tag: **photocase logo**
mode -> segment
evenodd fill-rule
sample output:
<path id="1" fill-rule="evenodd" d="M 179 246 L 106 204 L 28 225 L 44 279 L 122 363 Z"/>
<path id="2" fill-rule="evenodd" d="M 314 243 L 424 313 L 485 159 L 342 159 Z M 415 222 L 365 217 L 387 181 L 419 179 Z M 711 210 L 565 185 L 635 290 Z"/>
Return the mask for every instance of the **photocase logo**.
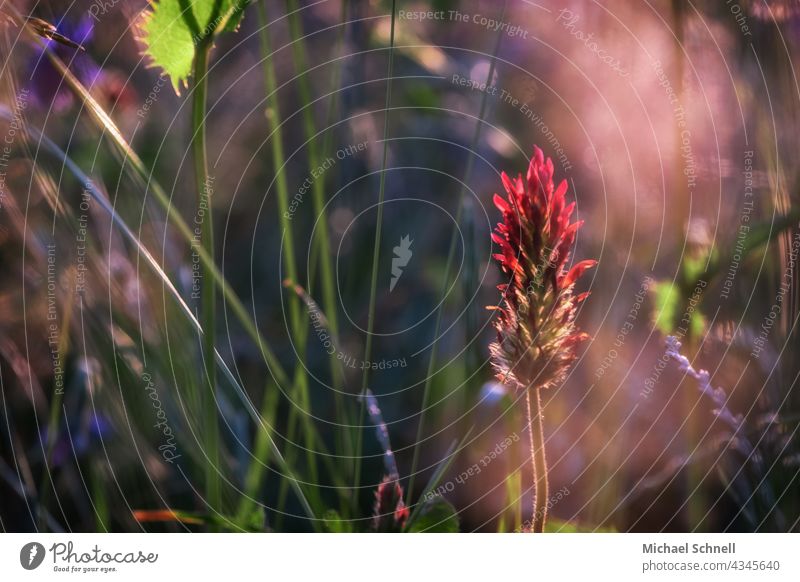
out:
<path id="1" fill-rule="evenodd" d="M 399 279 L 403 272 L 403 268 L 407 266 L 413 254 L 410 248 L 414 240 L 410 240 L 410 236 L 408 234 L 401 238 L 399 245 L 393 248 L 394 256 L 392 260 L 392 275 L 390 283 L 390 293 L 394 289 Z"/>
<path id="2" fill-rule="evenodd" d="M 20 562 L 23 568 L 27 570 L 33 570 L 40 566 L 44 559 L 46 551 L 43 545 L 37 542 L 30 542 L 23 546 L 20 552 Z"/>

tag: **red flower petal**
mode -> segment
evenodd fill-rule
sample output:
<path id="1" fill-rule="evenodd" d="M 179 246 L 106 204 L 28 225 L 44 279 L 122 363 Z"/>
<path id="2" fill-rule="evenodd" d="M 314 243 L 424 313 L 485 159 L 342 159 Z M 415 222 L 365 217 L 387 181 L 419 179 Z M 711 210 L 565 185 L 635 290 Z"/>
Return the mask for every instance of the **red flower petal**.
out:
<path id="1" fill-rule="evenodd" d="M 516 201 L 517 194 L 517 190 L 516 186 L 509 176 L 505 172 L 501 172 L 501 179 L 505 189 L 509 195 L 509 201 L 513 203 Z"/>
<path id="2" fill-rule="evenodd" d="M 562 287 L 566 288 L 570 286 L 588 269 L 596 265 L 598 261 L 592 260 L 583 260 L 573 266 L 564 278 L 562 282 Z"/>
<path id="3" fill-rule="evenodd" d="M 510 207 L 505 199 L 495 193 L 493 199 L 495 205 L 502 213 L 510 212 Z"/>

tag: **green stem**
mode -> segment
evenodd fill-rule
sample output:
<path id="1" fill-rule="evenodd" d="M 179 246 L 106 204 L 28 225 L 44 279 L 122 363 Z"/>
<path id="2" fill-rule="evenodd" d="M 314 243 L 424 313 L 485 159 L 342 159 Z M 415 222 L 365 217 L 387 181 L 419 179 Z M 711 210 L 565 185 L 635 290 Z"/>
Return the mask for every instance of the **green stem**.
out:
<path id="1" fill-rule="evenodd" d="M 270 449 L 275 418 L 277 412 L 279 391 L 278 387 L 268 384 L 264 392 L 260 413 L 264 421 L 264 425 L 257 428 L 253 450 L 254 461 L 250 463 L 244 481 L 244 494 L 240 497 L 235 522 L 244 529 L 249 529 L 253 521 L 253 512 L 258 504 L 257 500 L 269 461 Z"/>
<path id="2" fill-rule="evenodd" d="M 377 222 L 374 243 L 368 314 L 368 321 L 365 345 L 364 362 L 371 362 L 371 356 L 377 286 L 378 261 L 380 252 L 385 191 L 385 181 L 388 152 L 388 126 L 393 70 L 395 29 L 395 16 L 396 0 L 392 0 L 389 56 L 384 114 L 383 143 L 383 150 L 379 189 Z M 364 395 L 368 386 L 370 365 L 366 365 L 362 377 L 359 412 L 355 422 L 356 440 L 354 459 L 353 510 L 358 512 L 358 502 L 361 474 L 361 464 L 360 459 L 363 442 L 363 429 L 360 425 L 364 418 L 365 400 Z"/>
<path id="3" fill-rule="evenodd" d="M 336 298 L 330 247 L 330 241 L 325 204 L 324 179 L 316 179 L 312 185 L 312 201 L 317 227 L 311 243 L 315 260 L 310 261 L 307 291 L 312 297 L 314 292 L 312 284 L 315 264 L 319 262 L 322 293 L 322 303 L 332 336 L 338 337 L 338 306 Z M 320 153 L 317 147 L 317 133 L 313 113 L 311 90 L 306 73 L 307 60 L 304 45 L 299 4 L 297 0 L 289 0 L 288 5 L 293 58 L 297 75 L 298 90 L 302 106 L 302 116 L 307 142 L 309 173 L 320 167 Z M 337 370 L 337 357 L 334 352 L 329 359 L 337 422 L 349 427 L 350 421 L 342 397 L 342 385 Z M 335 431 L 337 442 L 336 452 L 352 458 L 352 443 L 349 438 L 343 443 L 339 442 L 339 431 Z M 333 130 L 326 130 L 322 144 L 322 156 L 329 152 Z M 331 74 L 330 83 L 331 88 L 338 87 L 341 67 L 338 63 Z M 330 97 L 325 128 L 330 128 L 336 95 Z M 344 24 L 340 28 L 338 46 L 342 44 Z M 346 2 L 342 2 L 342 22 L 345 22 L 344 13 Z M 349 436 L 349 430 L 345 433 Z"/>
<path id="4" fill-rule="evenodd" d="M 28 124 L 27 129 L 34 141 L 39 143 L 59 161 L 80 183 L 85 185 L 92 198 L 108 215 L 124 238 L 136 250 L 163 285 L 197 333 L 203 334 L 203 330 L 193 311 L 177 291 L 176 287 L 156 260 L 114 208 L 108 199 L 94 186 L 92 181 L 64 151 L 36 127 Z M 314 512 L 300 483 L 269 433 L 262 417 L 255 408 L 235 376 L 219 353 L 215 350 L 215 358 L 223 376 L 235 390 L 237 397 L 244 406 L 252 420 L 266 432 L 272 456 L 283 476 L 289 481 L 305 513 L 311 521 L 313 528 L 318 529 L 319 525 Z M 51 530 L 58 530 L 58 524 L 52 516 L 47 514 L 46 519 Z M 9 110 L 0 105 L 0 117 L 10 121 L 12 116 Z"/>
<path id="5" fill-rule="evenodd" d="M 200 389 L 200 406 L 203 425 L 201 430 L 203 445 L 208 461 L 205 467 L 205 488 L 206 501 L 211 512 L 222 512 L 221 497 L 221 481 L 219 473 L 219 428 L 215 394 L 216 388 L 215 333 L 216 301 L 216 287 L 213 282 L 201 280 L 201 324 L 203 329 L 202 346 L 204 369 L 207 389 Z M 210 181 L 214 180 L 208 173 L 206 150 L 206 130 L 205 126 L 208 74 L 208 61 L 213 38 L 209 37 L 200 41 L 196 48 L 193 72 L 194 86 L 192 101 L 192 121 L 193 135 L 192 146 L 198 207 L 204 207 L 205 213 L 201 226 L 201 246 L 212 262 L 214 261 L 214 240 Z"/>
<path id="6" fill-rule="evenodd" d="M 189 246 L 193 245 L 194 237 L 193 231 L 173 206 L 170 198 L 139 156 L 125 139 L 116 125 L 89 92 L 53 51 L 40 44 L 37 38 L 37 46 L 43 49 L 49 61 L 58 71 L 72 91 L 84 102 L 91 117 L 105 136 L 110 138 L 124 160 L 134 170 L 133 177 L 152 194 L 165 213 L 168 221 L 176 228 L 183 239 Z M 271 348 L 257 328 L 247 309 L 207 252 L 201 246 L 195 248 L 201 265 L 206 275 L 210 276 L 224 298 L 224 305 L 230 308 L 243 327 L 248 336 L 258 347 L 276 382 L 285 383 L 289 380 L 287 375 Z"/>
<path id="7" fill-rule="evenodd" d="M 295 256 L 292 223 L 289 213 L 288 188 L 284 166 L 285 162 L 275 70 L 270 47 L 269 24 L 264 2 L 259 2 L 257 6 L 265 88 L 268 106 L 268 119 L 272 136 L 270 143 L 275 174 L 276 191 L 281 227 L 284 234 L 283 253 L 287 276 L 294 284 L 299 282 Z M 301 422 L 305 433 L 304 438 L 306 458 L 310 479 L 314 483 L 318 482 L 318 477 L 314 431 L 311 420 L 307 373 L 302 361 L 298 361 L 295 371 L 293 394 L 294 402 L 290 405 L 287 432 L 287 441 L 290 445 L 285 454 L 290 464 L 294 461 L 295 453 L 294 442 L 298 416 L 302 415 Z M 305 323 L 301 316 L 299 298 L 294 294 L 290 294 L 288 298 L 290 333 L 301 357 L 305 351 L 307 336 Z M 278 506 L 282 506 L 288 491 L 288 483 L 282 482 L 280 486 Z"/>
<path id="8" fill-rule="evenodd" d="M 194 242 L 194 232 L 172 205 L 171 199 L 136 152 L 125 139 L 117 126 L 97 101 L 54 52 L 34 33 L 24 27 L 32 43 L 43 50 L 48 60 L 63 78 L 67 85 L 84 104 L 91 117 L 104 136 L 109 137 L 124 160 L 123 169 L 128 163 L 133 170 L 132 175 L 148 192 L 152 193 L 166 215 L 167 221 L 173 224 L 185 242 L 191 246 Z M 222 294 L 225 306 L 230 308 L 246 333 L 258 347 L 275 381 L 279 383 L 288 383 L 288 377 L 275 354 L 259 331 L 244 304 L 204 248 L 200 246 L 195 248 L 202 268 Z M 163 281 L 184 312 L 199 332 L 203 333 L 202 327 L 160 266 L 115 212 L 96 191 L 92 190 L 93 197 L 100 202 L 112 218 L 122 229 L 128 239 L 138 248 L 154 271 Z M 272 453 L 301 503 L 306 514 L 313 520 L 315 515 L 297 478 L 274 441 L 269 438 Z M 220 355 L 216 353 L 217 361 L 229 381 L 255 421 L 263 426 L 263 420 L 250 404 L 242 388 L 225 364 Z M 55 155 L 61 157 L 84 183 L 88 183 L 88 179 L 60 148 L 39 133 L 40 137 Z M 14 11 L 14 16 L 18 22 L 24 22 L 20 14 Z M 311 521 L 316 529 L 318 522 Z"/>
<path id="9" fill-rule="evenodd" d="M 531 526 L 534 533 L 543 533 L 547 515 L 548 489 L 548 481 L 541 399 L 539 387 L 529 386 L 526 390 L 526 397 L 528 425 L 530 439 L 533 474 L 535 489 Z"/>
<path id="10" fill-rule="evenodd" d="M 317 147 L 316 132 L 311 103 L 311 92 L 305 72 L 306 58 L 297 0 L 290 0 L 289 5 L 290 12 L 289 23 L 292 40 L 291 47 L 297 75 L 298 90 L 302 105 L 302 119 L 307 140 L 309 169 L 313 170 L 319 167 L 320 154 Z M 323 304 L 330 329 L 334 334 L 338 333 L 338 322 L 332 264 L 329 258 L 329 238 L 327 221 L 324 216 L 325 208 L 324 181 L 318 179 L 312 183 L 312 200 L 318 223 L 312 244 L 319 244 L 324 253 L 320 261 Z M 313 291 L 309 288 L 309 294 Z"/>
<path id="11" fill-rule="evenodd" d="M 56 490 L 53 481 L 51 461 L 55 444 L 58 439 L 60 427 L 60 417 L 63 412 L 64 389 L 63 382 L 61 388 L 55 388 L 50 407 L 50 411 L 47 428 L 47 441 L 44 465 L 45 469 L 39 491 L 40 492 L 38 522 L 39 531 L 46 531 L 46 508 L 48 503 L 50 489 L 48 483 Z M 70 293 L 64 305 L 58 348 L 58 368 L 63 369 L 69 346 L 69 337 L 70 325 L 74 295 Z M 74 289 L 74 285 L 70 283 L 69 289 Z"/>
<path id="12" fill-rule="evenodd" d="M 459 228 L 464 211 L 472 213 L 472 205 L 468 206 L 464 203 L 466 190 L 466 186 L 469 182 L 474 162 L 473 154 L 476 150 L 486 112 L 488 100 L 488 92 L 484 92 L 482 96 L 479 114 L 473 134 L 463 181 L 458 195 L 456 216 L 451 234 L 445 268 L 442 277 L 440 292 L 441 298 L 446 295 L 449 284 L 449 279 L 459 236 Z M 420 445 L 423 438 L 425 421 L 438 350 L 438 340 L 442 322 L 444 307 L 444 300 L 439 306 L 434 327 L 433 337 L 420 410 L 420 416 L 413 451 L 411 468 L 407 490 L 406 505 L 411 504 L 420 451 Z M 491 84 L 493 79 L 502 36 L 502 32 L 498 32 L 493 54 L 486 80 L 487 87 Z M 475 326 L 469 323 L 470 319 L 468 315 L 467 336 L 468 342 L 473 336 Z M 505 0 L 499 20 L 503 22 L 507 6 L 507 0 Z M 465 250 L 465 256 L 471 256 L 468 246 Z M 464 241 L 472 240 L 470 232 Z M 468 355 L 468 367 L 470 358 Z"/>

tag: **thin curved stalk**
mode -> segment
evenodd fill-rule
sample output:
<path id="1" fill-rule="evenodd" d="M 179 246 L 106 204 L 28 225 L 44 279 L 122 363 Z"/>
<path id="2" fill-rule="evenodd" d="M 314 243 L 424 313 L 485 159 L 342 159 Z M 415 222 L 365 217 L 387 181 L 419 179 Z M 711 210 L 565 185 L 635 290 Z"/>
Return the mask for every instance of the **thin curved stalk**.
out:
<path id="1" fill-rule="evenodd" d="M 29 37 L 46 55 L 49 61 L 64 79 L 69 87 L 87 107 L 91 117 L 102 132 L 110 136 L 122 159 L 124 168 L 129 163 L 134 171 L 133 176 L 154 196 L 164 212 L 167 220 L 177 229 L 178 233 L 190 247 L 194 244 L 194 232 L 173 206 L 164 189 L 152 175 L 136 152 L 125 139 L 116 125 L 95 99 L 55 53 L 31 31 Z M 223 298 L 225 307 L 230 308 L 235 317 L 239 321 L 248 337 L 256 344 L 275 382 L 284 385 L 289 384 L 289 378 L 272 349 L 260 332 L 243 303 L 210 256 L 202 246 L 193 246 L 202 268 L 210 276 Z M 308 430 L 315 431 L 315 441 L 328 466 L 332 464 L 313 424 L 309 422 Z"/>
<path id="2" fill-rule="evenodd" d="M 173 225 L 187 244 L 193 247 L 194 239 L 193 231 L 172 205 L 171 201 L 163 188 L 154 178 L 136 152 L 125 139 L 117 126 L 95 99 L 55 53 L 34 33 L 29 31 L 30 38 L 45 54 L 49 61 L 64 79 L 69 87 L 86 106 L 91 118 L 102 132 L 109 135 L 123 161 L 123 168 L 127 163 L 134 169 L 133 175 L 154 197 L 165 213 L 167 221 Z M 194 247 L 201 267 L 212 280 L 223 296 L 225 307 L 229 307 L 247 335 L 257 346 L 275 382 L 279 384 L 289 384 L 288 376 L 271 348 L 256 326 L 246 308 L 206 250 L 201 245 Z M 258 424 L 263 425 L 263 421 L 257 417 Z M 321 447 L 322 454 L 328 453 Z M 311 431 L 316 429 L 311 424 Z"/>
<path id="3" fill-rule="evenodd" d="M 180 294 L 169 277 L 147 248 L 114 209 L 108 200 L 96 187 L 93 182 L 63 150 L 37 128 L 31 125 L 26 126 L 31 138 L 42 144 L 46 150 L 59 159 L 64 166 L 83 184 L 87 191 L 118 227 L 124 239 L 131 243 L 145 260 L 145 264 L 155 273 L 193 327 L 199 334 L 204 334 L 204 330 L 192 310 Z M 314 528 L 318 527 L 315 514 L 299 482 L 271 436 L 269 436 L 269 446 L 276 464 L 290 484 L 306 514 L 312 522 Z M 269 431 L 255 407 L 219 352 L 214 348 L 213 355 L 223 376 L 231 385 L 253 420 L 264 432 Z M 11 119 L 11 113 L 6 107 L 0 107 L 0 117 Z"/>
<path id="4" fill-rule="evenodd" d="M 108 134 L 126 164 L 130 164 L 134 171 L 134 176 L 142 182 L 154 196 L 164 211 L 167 219 L 176 229 L 187 244 L 193 245 L 193 232 L 187 223 L 177 212 L 163 188 L 153 177 L 142 160 L 122 135 L 118 127 L 84 86 L 64 64 L 58 56 L 36 36 L 31 33 L 33 41 L 44 51 L 49 61 L 63 77 L 69 87 L 82 102 L 86 104 L 91 117 L 96 123 L 101 131 Z M 250 338 L 258 347 L 276 382 L 284 384 L 288 382 L 288 376 L 270 347 L 259 331 L 245 307 L 205 249 L 200 246 L 195 248 L 201 266 L 222 294 L 226 304 L 237 318 Z"/>
<path id="5" fill-rule="evenodd" d="M 262 483 L 271 452 L 269 446 L 276 420 L 279 396 L 280 392 L 277 386 L 273 386 L 268 383 L 265 389 L 261 406 L 261 415 L 266 421 L 265 426 L 257 428 L 253 446 L 253 455 L 257 462 L 251 462 L 248 466 L 244 481 L 243 492 L 239 499 L 235 520 L 240 527 L 247 527 L 251 522 L 252 513 L 256 508 L 258 503 L 256 499 Z"/>

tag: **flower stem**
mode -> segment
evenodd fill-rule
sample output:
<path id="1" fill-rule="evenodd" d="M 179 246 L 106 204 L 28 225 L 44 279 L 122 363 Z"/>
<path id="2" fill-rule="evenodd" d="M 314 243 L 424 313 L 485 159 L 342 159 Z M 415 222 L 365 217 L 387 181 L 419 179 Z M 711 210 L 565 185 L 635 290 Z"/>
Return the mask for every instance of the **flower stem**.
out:
<path id="1" fill-rule="evenodd" d="M 535 491 L 531 524 L 533 533 L 543 533 L 546 518 L 548 497 L 548 482 L 541 400 L 539 387 L 529 386 L 526 391 L 527 414 L 531 448 L 531 454 Z"/>
<path id="2" fill-rule="evenodd" d="M 200 404 L 203 427 L 203 446 L 207 460 L 205 475 L 205 488 L 206 502 L 211 513 L 222 511 L 221 502 L 221 482 L 219 474 L 219 430 L 216 400 L 216 362 L 214 357 L 215 347 L 216 288 L 212 281 L 203 281 L 201 291 L 201 315 L 200 319 L 203 331 L 202 347 L 206 388 L 201 388 Z M 208 78 L 208 62 L 212 38 L 204 39 L 196 47 L 193 76 L 194 86 L 192 106 L 192 125 L 193 135 L 192 146 L 196 187 L 199 207 L 205 205 L 205 215 L 201 227 L 201 246 L 213 263 L 214 247 L 212 208 L 206 151 L 206 139 L 205 122 Z"/>

